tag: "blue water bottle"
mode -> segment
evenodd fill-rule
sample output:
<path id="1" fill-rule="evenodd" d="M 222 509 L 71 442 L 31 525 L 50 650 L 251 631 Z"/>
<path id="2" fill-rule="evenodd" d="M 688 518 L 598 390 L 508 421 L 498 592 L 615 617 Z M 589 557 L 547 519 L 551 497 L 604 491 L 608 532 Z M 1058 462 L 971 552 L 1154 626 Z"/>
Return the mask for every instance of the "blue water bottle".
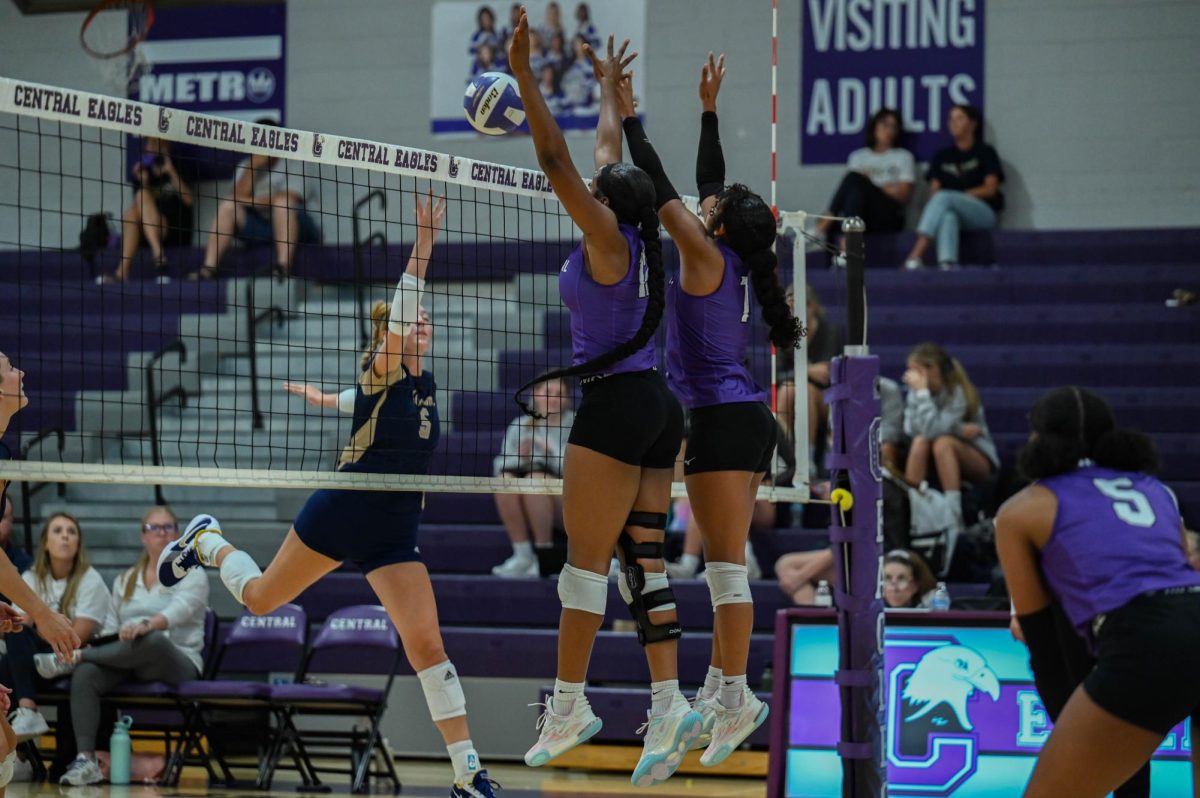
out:
<path id="1" fill-rule="evenodd" d="M 129 732 L 133 719 L 129 716 L 121 716 L 115 723 L 110 743 L 110 784 L 117 785 L 128 785 L 130 781 L 131 743 Z"/>

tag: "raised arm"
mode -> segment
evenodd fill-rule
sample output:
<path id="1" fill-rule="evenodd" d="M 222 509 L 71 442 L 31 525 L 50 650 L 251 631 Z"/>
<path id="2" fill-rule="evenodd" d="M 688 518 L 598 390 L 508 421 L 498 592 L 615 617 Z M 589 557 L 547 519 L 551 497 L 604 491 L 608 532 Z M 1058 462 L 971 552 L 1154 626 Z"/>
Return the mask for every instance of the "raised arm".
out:
<path id="1" fill-rule="evenodd" d="M 619 85 L 624 82 L 622 78 L 626 67 L 638 56 L 635 52 L 626 57 L 625 53 L 629 45 L 628 38 L 623 42 L 618 53 L 614 56 L 614 37 L 610 34 L 607 41 L 607 58 L 602 61 L 589 44 L 583 44 L 584 50 L 592 63 L 594 74 L 601 88 L 601 103 L 596 133 L 596 142 L 594 152 L 596 169 L 622 161 L 621 116 L 618 107 L 620 91 Z"/>
<path id="2" fill-rule="evenodd" d="M 396 288 L 390 308 L 388 330 L 373 361 L 372 370 L 376 376 L 382 376 L 395 370 L 404 354 L 404 340 L 418 321 L 425 284 L 425 278 L 433 248 L 445 218 L 446 206 L 444 198 L 436 197 L 430 194 L 427 202 L 417 199 L 416 213 L 417 221 L 417 238 L 404 273 Z"/>
<path id="3" fill-rule="evenodd" d="M 518 84 L 539 165 L 550 179 L 557 197 L 584 235 L 592 239 L 592 244 L 614 253 L 629 248 L 618 228 L 615 214 L 591 194 L 572 162 L 565 140 L 541 93 L 529 62 L 529 25 L 526 10 L 522 8 L 520 17 L 509 44 L 509 65 Z"/>

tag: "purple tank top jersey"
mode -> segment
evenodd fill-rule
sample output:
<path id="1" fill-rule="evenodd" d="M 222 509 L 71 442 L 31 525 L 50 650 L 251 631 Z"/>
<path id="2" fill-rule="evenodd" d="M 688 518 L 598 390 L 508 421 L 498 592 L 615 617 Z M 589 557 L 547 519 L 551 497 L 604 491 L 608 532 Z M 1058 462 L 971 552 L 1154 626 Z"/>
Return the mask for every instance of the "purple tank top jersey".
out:
<path id="1" fill-rule="evenodd" d="M 629 245 L 630 267 L 624 277 L 615 285 L 602 285 L 593 279 L 585 266 L 582 242 L 572 251 L 563 265 L 559 277 L 560 296 L 570 313 L 573 354 L 572 365 L 578 365 L 607 352 L 631 339 L 641 326 L 647 302 L 647 273 L 643 255 L 643 246 L 638 228 L 623 224 L 619 226 Z M 656 364 L 653 336 L 640 350 L 602 371 L 607 374 L 641 371 L 654 368 Z"/>
<path id="2" fill-rule="evenodd" d="M 685 294 L 678 278 L 671 281 L 667 295 L 669 317 L 666 361 L 670 386 L 685 406 L 692 408 L 739 402 L 767 401 L 769 394 L 756 383 L 746 364 L 746 352 L 752 331 L 752 290 L 748 268 L 730 248 L 718 243 L 724 259 L 724 272 L 720 288 L 705 297 Z"/>
<path id="3" fill-rule="evenodd" d="M 1058 508 L 1051 535 L 1041 554 L 1041 567 L 1046 583 L 1061 604 L 1068 618 L 1087 640 L 1091 638 L 1089 625 L 1095 617 L 1122 607 L 1141 594 L 1162 589 L 1200 585 L 1200 573 L 1190 568 L 1181 540 L 1181 516 L 1173 496 L 1163 484 L 1150 476 L 1087 465 L 1069 473 L 1044 479 L 1039 482 L 1057 496 Z"/>

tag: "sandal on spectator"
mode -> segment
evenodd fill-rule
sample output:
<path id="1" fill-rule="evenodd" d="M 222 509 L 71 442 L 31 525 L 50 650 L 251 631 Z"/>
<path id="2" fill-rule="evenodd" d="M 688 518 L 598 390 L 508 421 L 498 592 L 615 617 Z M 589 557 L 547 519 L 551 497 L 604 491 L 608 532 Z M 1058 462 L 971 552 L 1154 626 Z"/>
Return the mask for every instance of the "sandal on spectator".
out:
<path id="1" fill-rule="evenodd" d="M 191 281 L 210 281 L 217 279 L 217 270 L 215 266 L 203 265 L 198 271 L 189 275 L 188 279 Z"/>

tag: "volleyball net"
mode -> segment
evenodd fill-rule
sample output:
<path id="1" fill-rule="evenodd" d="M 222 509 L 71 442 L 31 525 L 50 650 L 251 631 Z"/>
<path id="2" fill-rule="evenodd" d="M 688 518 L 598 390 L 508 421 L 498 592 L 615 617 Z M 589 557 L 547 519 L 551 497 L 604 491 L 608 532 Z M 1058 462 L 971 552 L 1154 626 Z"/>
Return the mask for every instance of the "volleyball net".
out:
<path id="1" fill-rule="evenodd" d="M 14 417 L 6 439 L 15 459 L 0 462 L 0 477 L 26 481 L 497 492 L 558 492 L 555 479 L 512 479 L 499 473 L 555 473 L 560 469 L 569 411 L 547 417 L 536 434 L 505 438 L 511 424 L 523 415 L 512 397 L 527 379 L 571 361 L 569 321 L 556 286 L 559 269 L 580 236 L 541 172 L 409 147 L 201 114 L 0 77 L 0 347 L 23 372 L 29 405 Z M 351 416 L 338 410 L 338 395 L 354 386 L 373 333 L 372 311 L 391 299 L 418 237 L 417 207 L 444 197 L 446 214 L 430 257 L 423 303 L 432 321 L 432 346 L 423 364 L 435 377 L 441 429 L 430 475 L 340 473 L 334 470 L 349 439 Z M 791 436 L 775 468 L 795 473 L 793 484 L 765 489 L 777 501 L 809 499 L 808 406 L 802 380 L 788 415 Z M 750 365 L 759 382 L 774 389 L 804 373 L 804 344 L 788 359 L 770 351 L 765 326 L 755 312 Z M 780 261 L 800 314 L 805 308 L 803 212 L 781 213 Z M 540 409 L 568 409 L 578 398 L 576 384 L 544 385 L 529 394 Z M 674 248 L 664 239 L 668 279 L 678 266 Z"/>

